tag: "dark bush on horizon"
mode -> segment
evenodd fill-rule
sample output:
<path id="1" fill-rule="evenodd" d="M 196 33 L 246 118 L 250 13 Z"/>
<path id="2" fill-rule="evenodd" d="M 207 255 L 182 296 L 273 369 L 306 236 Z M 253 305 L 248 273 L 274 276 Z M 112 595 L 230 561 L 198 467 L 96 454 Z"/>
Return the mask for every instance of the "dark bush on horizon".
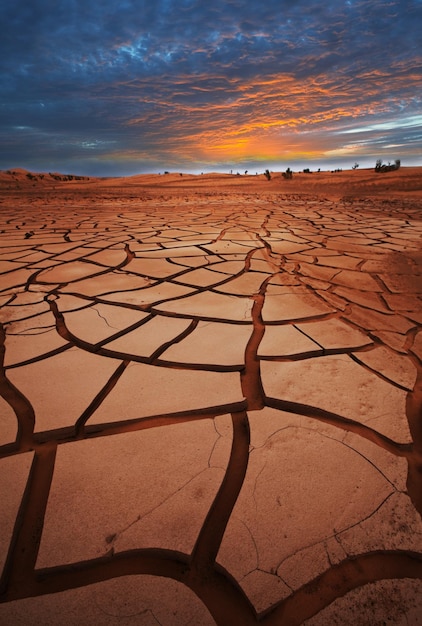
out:
<path id="1" fill-rule="evenodd" d="M 400 159 L 396 159 L 394 164 L 390 164 L 390 162 L 388 165 L 382 164 L 382 161 L 383 160 L 379 159 L 376 161 L 375 172 L 379 173 L 383 173 L 397 170 L 401 167 L 401 163 Z"/>

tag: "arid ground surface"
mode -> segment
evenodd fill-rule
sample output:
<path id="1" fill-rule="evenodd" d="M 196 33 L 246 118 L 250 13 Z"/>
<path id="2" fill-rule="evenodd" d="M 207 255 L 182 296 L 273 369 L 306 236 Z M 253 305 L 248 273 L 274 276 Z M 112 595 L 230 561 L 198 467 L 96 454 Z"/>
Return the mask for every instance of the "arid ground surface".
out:
<path id="1" fill-rule="evenodd" d="M 1 306 L 0 547 L 0 624 L 139 625 L 341 625 L 422 624 L 422 169 L 403 168 L 384 174 L 362 171 L 294 175 L 290 182 L 282 177 L 168 174 L 118 179 L 65 180 L 22 172 L 0 173 L 0 302 Z"/>

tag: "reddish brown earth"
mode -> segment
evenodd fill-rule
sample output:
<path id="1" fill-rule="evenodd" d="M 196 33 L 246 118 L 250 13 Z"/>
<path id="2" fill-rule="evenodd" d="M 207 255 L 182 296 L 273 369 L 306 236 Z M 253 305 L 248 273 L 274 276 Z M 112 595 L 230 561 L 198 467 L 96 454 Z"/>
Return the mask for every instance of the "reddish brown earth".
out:
<path id="1" fill-rule="evenodd" d="M 18 170 L 0 173 L 0 331 L 2 364 L 0 387 L 0 570 L 0 624 L 251 625 L 422 624 L 422 168 L 402 168 L 395 172 L 360 171 L 296 174 L 288 181 L 281 177 L 171 174 L 115 179 L 65 180 Z"/>

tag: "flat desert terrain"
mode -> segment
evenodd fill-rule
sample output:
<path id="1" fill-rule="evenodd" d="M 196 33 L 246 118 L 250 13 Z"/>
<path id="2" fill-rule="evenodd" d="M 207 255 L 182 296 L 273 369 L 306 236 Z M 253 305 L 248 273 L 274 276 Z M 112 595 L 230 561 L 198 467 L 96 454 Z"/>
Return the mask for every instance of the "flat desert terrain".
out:
<path id="1" fill-rule="evenodd" d="M 403 168 L 386 174 L 367 170 L 294 174 L 291 181 L 281 176 L 172 173 L 101 179 L 12 171 L 0 173 L 0 342 L 1 346 L 0 415 L 0 625 L 250 626 L 422 625 L 422 168 Z"/>

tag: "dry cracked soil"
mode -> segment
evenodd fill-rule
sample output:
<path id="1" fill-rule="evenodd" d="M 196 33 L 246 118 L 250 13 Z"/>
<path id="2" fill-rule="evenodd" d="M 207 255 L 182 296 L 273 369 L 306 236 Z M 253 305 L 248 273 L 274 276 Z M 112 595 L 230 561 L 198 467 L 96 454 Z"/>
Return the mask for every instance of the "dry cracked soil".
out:
<path id="1" fill-rule="evenodd" d="M 0 254 L 1 351 L 0 502 L 1 624 L 213 625 L 414 625 L 422 622 L 422 199 L 334 198 L 311 195 L 215 189 L 193 191 L 67 192 L 5 194 L 1 197 Z"/>

